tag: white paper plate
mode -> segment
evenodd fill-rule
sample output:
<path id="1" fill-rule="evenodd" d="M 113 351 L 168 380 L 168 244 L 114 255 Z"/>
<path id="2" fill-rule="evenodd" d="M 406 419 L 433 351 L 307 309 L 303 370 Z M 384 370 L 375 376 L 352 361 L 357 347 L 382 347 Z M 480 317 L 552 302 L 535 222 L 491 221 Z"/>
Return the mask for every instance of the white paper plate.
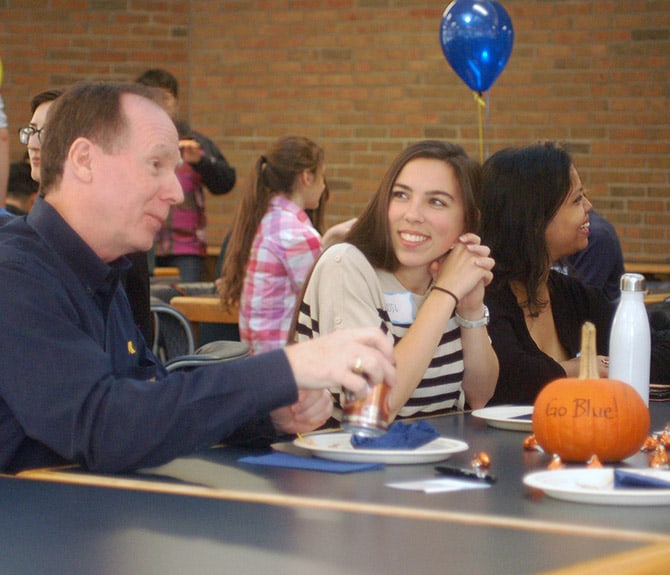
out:
<path id="1" fill-rule="evenodd" d="M 608 505 L 633 506 L 670 505 L 670 489 L 656 488 L 614 488 L 613 481 L 614 470 L 610 468 L 593 469 L 583 468 L 581 469 L 564 469 L 531 473 L 523 478 L 524 485 L 541 490 L 547 495 L 557 499 L 575 502 Z M 665 471 L 653 469 L 635 469 L 636 473 L 655 476 L 668 480 L 670 479 L 670 471 Z"/>
<path id="2" fill-rule="evenodd" d="M 533 406 L 523 405 L 502 405 L 473 410 L 472 415 L 486 421 L 489 426 L 501 429 L 519 431 L 532 432 L 532 421 L 530 418 L 526 419 L 517 419 L 526 416 L 531 416 L 533 412 Z"/>
<path id="3" fill-rule="evenodd" d="M 339 461 L 379 463 L 390 464 L 415 464 L 441 461 L 449 458 L 452 454 L 468 450 L 468 444 L 462 441 L 440 437 L 416 449 L 399 450 L 354 448 L 351 444 L 351 434 L 344 432 L 336 432 L 334 433 L 316 434 L 296 439 L 292 443 L 298 447 L 308 450 L 314 455 L 322 458 Z"/>

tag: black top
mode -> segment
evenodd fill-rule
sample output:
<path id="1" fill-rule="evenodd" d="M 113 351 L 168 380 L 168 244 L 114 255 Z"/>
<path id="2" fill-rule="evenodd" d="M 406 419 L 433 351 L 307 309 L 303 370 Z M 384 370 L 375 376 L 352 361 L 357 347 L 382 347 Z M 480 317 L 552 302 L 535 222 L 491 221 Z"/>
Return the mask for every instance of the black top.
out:
<path id="1" fill-rule="evenodd" d="M 500 371 L 495 393 L 489 404 L 513 403 L 518 404 L 532 404 L 540 390 L 552 380 L 566 376 L 564 369 L 553 359 L 538 348 L 527 329 L 523 312 L 508 284 L 498 284 L 494 283 L 486 290 L 485 302 L 490 311 L 489 334 L 500 364 Z M 551 270 L 548 283 L 553 316 L 560 342 L 572 358 L 581 351 L 581 327 L 586 320 L 591 321 L 596 328 L 598 354 L 607 356 L 610 329 L 614 309 L 599 290 L 582 285 L 578 280 Z"/>

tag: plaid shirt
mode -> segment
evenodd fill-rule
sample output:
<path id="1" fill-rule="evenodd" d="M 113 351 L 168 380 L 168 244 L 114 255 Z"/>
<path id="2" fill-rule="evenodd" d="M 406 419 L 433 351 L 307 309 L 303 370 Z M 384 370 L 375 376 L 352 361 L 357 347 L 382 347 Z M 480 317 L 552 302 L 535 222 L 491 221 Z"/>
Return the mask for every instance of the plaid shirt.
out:
<path id="1" fill-rule="evenodd" d="M 273 197 L 256 233 L 250 254 L 240 300 L 239 327 L 241 340 L 248 343 L 253 354 L 283 347 L 286 342 L 297 297 L 313 264 L 321 253 L 321 237 L 312 225 L 305 211 L 286 197 L 278 195 Z"/>

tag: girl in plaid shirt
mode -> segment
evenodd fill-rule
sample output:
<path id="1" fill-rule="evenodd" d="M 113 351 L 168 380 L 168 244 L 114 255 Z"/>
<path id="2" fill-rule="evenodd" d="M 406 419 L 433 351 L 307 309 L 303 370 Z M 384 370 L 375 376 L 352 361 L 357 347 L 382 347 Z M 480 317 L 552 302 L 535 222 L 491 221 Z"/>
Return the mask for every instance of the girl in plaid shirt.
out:
<path id="1" fill-rule="evenodd" d="M 280 139 L 255 162 L 249 184 L 238 208 L 218 287 L 223 304 L 229 306 L 239 302 L 239 327 L 241 340 L 248 343 L 253 354 L 285 346 L 296 300 L 307 274 L 322 251 L 321 235 L 314 227 L 306 211 L 317 209 L 326 189 L 324 157 L 323 149 L 307 138 L 290 136 Z"/>

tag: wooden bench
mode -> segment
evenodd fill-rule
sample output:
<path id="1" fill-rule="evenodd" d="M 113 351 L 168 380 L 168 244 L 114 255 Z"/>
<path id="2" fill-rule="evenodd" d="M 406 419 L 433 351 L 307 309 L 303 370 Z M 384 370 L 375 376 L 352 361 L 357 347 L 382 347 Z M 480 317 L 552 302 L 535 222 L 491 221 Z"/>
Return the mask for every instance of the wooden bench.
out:
<path id="1" fill-rule="evenodd" d="M 238 307 L 236 306 L 228 311 L 224 309 L 219 297 L 215 295 L 209 296 L 175 296 L 170 300 L 170 304 L 184 314 L 193 324 L 197 324 L 201 322 L 238 324 Z"/>
<path id="2" fill-rule="evenodd" d="M 192 322 L 229 323 L 238 324 L 238 307 L 236 306 L 230 310 L 224 309 L 218 296 L 175 296 L 170 300 L 170 304 L 181 312 Z"/>
<path id="3" fill-rule="evenodd" d="M 666 301 L 666 299 L 670 299 L 670 292 L 653 292 L 645 295 L 644 300 L 645 304 L 661 303 Z"/>
<path id="4" fill-rule="evenodd" d="M 175 267 L 155 267 L 153 271 L 153 276 L 162 278 L 169 277 L 179 277 L 180 273 L 179 268 Z"/>
<path id="5" fill-rule="evenodd" d="M 192 325 L 196 341 L 199 341 L 200 335 L 200 323 L 238 324 L 238 307 L 236 306 L 228 311 L 224 309 L 218 296 L 212 295 L 210 296 L 176 296 L 170 299 L 170 304 L 186 316 Z"/>
<path id="6" fill-rule="evenodd" d="M 641 261 L 628 261 L 624 263 L 625 271 L 631 273 L 639 273 L 645 275 L 670 275 L 670 263 L 664 262 L 645 261 L 639 260 Z"/>

